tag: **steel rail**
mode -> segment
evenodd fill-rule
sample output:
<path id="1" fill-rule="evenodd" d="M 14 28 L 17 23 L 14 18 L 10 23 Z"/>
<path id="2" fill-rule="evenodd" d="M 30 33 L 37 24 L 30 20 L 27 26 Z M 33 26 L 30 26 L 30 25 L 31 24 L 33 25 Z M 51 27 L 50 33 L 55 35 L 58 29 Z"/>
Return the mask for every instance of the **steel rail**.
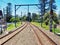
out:
<path id="1" fill-rule="evenodd" d="M 25 22 L 24 24 L 14 30 L 10 33 L 11 32 L 7 32 L 9 33 L 1 37 L 0 38 L 1 39 L 5 37 L 14 32 L 25 25 Z"/>
<path id="2" fill-rule="evenodd" d="M 44 45 L 36 32 L 34 28 L 34 27 L 38 29 L 36 30 L 38 30 L 44 34 L 42 35 L 45 35 L 48 40 L 49 40 L 51 44 L 58 45 L 48 36 L 41 30 L 36 26 L 32 24 L 30 24 L 30 25 L 35 33 L 37 37 L 38 38 L 40 43 L 42 44 L 40 45 Z"/>
<path id="3" fill-rule="evenodd" d="M 16 31 L 14 31 L 6 36 L 5 36 L 4 37 L 0 39 L 0 45 L 2 45 L 5 44 L 5 43 L 21 32 L 27 25 L 26 23 L 24 26 L 21 27 L 21 29 L 20 28 L 16 29 Z M 3 39 L 7 38 L 6 40 L 3 41 Z M 1 42 L 1 39 L 3 42 Z M 12 36 L 10 36 L 11 34 Z M 13 34 L 13 35 L 12 34 Z M 10 36 L 10 37 L 9 36 Z M 9 38 L 8 37 L 9 37 Z"/>

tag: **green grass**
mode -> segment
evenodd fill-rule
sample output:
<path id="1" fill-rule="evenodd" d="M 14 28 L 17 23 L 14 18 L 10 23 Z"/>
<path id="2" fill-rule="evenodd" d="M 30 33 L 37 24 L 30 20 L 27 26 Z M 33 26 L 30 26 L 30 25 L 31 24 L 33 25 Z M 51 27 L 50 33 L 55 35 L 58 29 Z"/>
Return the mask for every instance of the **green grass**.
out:
<path id="1" fill-rule="evenodd" d="M 46 30 L 49 30 L 49 25 L 45 25 L 43 22 L 42 27 L 43 28 Z M 41 24 L 37 22 L 30 22 L 33 24 L 39 27 L 41 27 Z M 55 31 L 56 33 L 60 33 L 60 28 L 56 28 Z M 54 33 L 54 28 L 52 29 L 53 31 Z"/>
<path id="2" fill-rule="evenodd" d="M 60 29 L 58 28 L 56 28 L 55 31 L 56 33 L 60 33 Z M 54 29 L 53 27 L 53 31 L 54 33 Z"/>
<path id="3" fill-rule="evenodd" d="M 11 31 L 15 29 L 15 24 L 11 23 L 13 24 L 9 24 L 7 28 L 8 31 Z M 21 26 L 21 22 L 17 22 L 16 26 L 17 24 L 17 27 Z"/>
<path id="4" fill-rule="evenodd" d="M 49 26 L 44 24 L 45 23 L 43 23 L 42 27 L 46 29 L 47 30 L 49 30 Z"/>
<path id="5" fill-rule="evenodd" d="M 40 27 L 41 24 L 36 22 L 30 22 L 33 24 L 39 27 Z"/>
<path id="6" fill-rule="evenodd" d="M 17 27 L 21 26 L 21 22 L 17 22 Z"/>
<path id="7" fill-rule="evenodd" d="M 33 24 L 39 27 L 41 27 L 41 24 L 37 22 L 30 22 Z M 47 31 L 49 28 L 49 26 L 46 26 L 43 22 L 43 26 L 42 24 L 43 28 L 45 28 Z"/>

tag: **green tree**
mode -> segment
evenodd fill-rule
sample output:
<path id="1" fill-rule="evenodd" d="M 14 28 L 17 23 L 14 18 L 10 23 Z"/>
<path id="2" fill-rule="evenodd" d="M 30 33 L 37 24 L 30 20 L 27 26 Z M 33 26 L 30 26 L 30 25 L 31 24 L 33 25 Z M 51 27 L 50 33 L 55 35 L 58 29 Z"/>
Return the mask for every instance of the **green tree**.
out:
<path id="1" fill-rule="evenodd" d="M 12 17 L 12 7 L 11 9 L 12 6 L 11 5 L 13 4 L 9 3 L 8 2 L 6 9 L 6 21 L 9 22 L 10 22 L 10 20 Z"/>
<path id="2" fill-rule="evenodd" d="M 20 21 L 20 17 L 19 19 L 17 16 L 15 21 L 15 17 L 13 17 L 9 20 L 12 22 L 16 22 L 14 21 L 19 22 Z"/>
<path id="3" fill-rule="evenodd" d="M 15 18 L 13 17 L 9 20 L 12 22 L 16 21 L 15 20 Z"/>
<path id="4" fill-rule="evenodd" d="M 41 4 L 37 7 L 41 10 L 38 11 L 41 13 L 41 28 L 42 26 L 43 21 L 44 23 L 43 17 L 45 13 L 45 11 L 46 13 L 49 8 L 45 8 L 48 7 L 48 2 L 50 1 L 46 0 L 39 0 L 39 4 Z"/>
<path id="5" fill-rule="evenodd" d="M 28 15 L 26 19 L 27 21 L 31 22 L 31 13 L 29 11 L 28 14 L 26 15 Z"/>
<path id="6" fill-rule="evenodd" d="M 20 20 L 20 18 L 17 14 L 16 16 L 16 20 L 15 17 L 12 17 L 10 20 L 10 22 L 16 22 L 14 21 L 19 22 Z"/>
<path id="7" fill-rule="evenodd" d="M 54 20 L 55 22 L 56 18 L 54 18 L 53 14 L 56 9 L 56 7 L 55 0 L 49 0 L 49 4 L 50 14 L 50 21 L 49 19 L 50 25 L 50 32 L 52 32 L 52 30 L 53 20 Z M 53 18 L 53 19 L 52 19 L 52 18 Z"/>
<path id="8" fill-rule="evenodd" d="M 37 14 L 36 13 L 32 13 L 32 21 L 36 21 L 37 19 Z"/>
<path id="9" fill-rule="evenodd" d="M 27 16 L 25 15 L 21 17 L 22 22 L 23 21 L 26 21 Z"/>
<path id="10" fill-rule="evenodd" d="M 32 13 L 32 21 L 40 22 L 40 15 L 35 13 Z"/>
<path id="11" fill-rule="evenodd" d="M 50 18 L 49 20 L 50 16 L 49 13 L 46 13 L 44 16 L 44 21 L 47 26 L 49 23 Z M 57 19 L 57 14 L 55 13 L 53 13 L 52 20 L 54 23 L 59 24 L 58 17 Z"/>

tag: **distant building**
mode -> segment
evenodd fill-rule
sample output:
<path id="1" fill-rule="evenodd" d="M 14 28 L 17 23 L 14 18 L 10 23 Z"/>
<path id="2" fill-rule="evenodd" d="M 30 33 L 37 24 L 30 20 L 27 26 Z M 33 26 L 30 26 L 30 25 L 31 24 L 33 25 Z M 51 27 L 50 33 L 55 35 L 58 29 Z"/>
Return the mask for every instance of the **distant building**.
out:
<path id="1" fill-rule="evenodd" d="M 0 35 L 3 31 L 4 30 L 5 31 L 7 27 L 6 26 L 6 22 L 3 17 L 2 10 L 0 10 Z"/>
<path id="2" fill-rule="evenodd" d="M 30 12 L 26 15 L 28 15 L 26 19 L 27 21 L 31 22 L 31 13 Z"/>
<path id="3" fill-rule="evenodd" d="M 0 19 L 3 17 L 2 10 L 0 10 Z"/>

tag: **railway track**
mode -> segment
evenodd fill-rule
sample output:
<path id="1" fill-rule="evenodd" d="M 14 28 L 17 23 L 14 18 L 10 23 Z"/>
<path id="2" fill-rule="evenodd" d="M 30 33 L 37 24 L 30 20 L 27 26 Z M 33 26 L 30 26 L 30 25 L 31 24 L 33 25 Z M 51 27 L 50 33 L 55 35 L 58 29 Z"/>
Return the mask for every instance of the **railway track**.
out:
<path id="1" fill-rule="evenodd" d="M 34 34 L 32 30 L 32 29 L 29 24 L 27 24 L 26 28 L 22 29 L 24 30 L 22 31 L 18 34 L 5 43 L 2 45 L 9 45 L 7 44 L 12 45 L 37 45 L 37 42 Z"/>
<path id="2" fill-rule="evenodd" d="M 1 37 L 0 38 L 1 39 L 5 37 L 14 32 L 25 25 L 25 23 L 23 24 L 19 27 L 13 30 L 14 31 L 7 32 L 9 33 Z"/>
<path id="3" fill-rule="evenodd" d="M 30 24 L 30 25 L 34 32 L 37 38 L 40 43 L 40 45 L 57 45 L 54 41 L 47 36 L 44 32 L 34 25 Z"/>
<path id="4" fill-rule="evenodd" d="M 6 44 L 9 44 L 10 45 L 9 43 L 12 41 L 13 44 L 10 44 L 13 45 L 14 44 L 15 45 L 15 42 L 18 41 L 17 43 L 20 43 L 18 40 L 20 39 L 20 36 L 19 35 L 20 35 L 21 30 L 23 32 L 25 30 L 25 32 L 27 32 L 27 30 L 30 30 L 30 32 L 33 31 L 33 34 L 35 34 L 35 39 L 38 39 L 36 41 L 38 43 L 38 45 L 59 45 L 54 42 L 53 40 L 41 30 L 37 27 L 36 26 L 30 23 L 25 23 L 25 24 L 23 24 L 23 25 L 12 32 L 0 38 L 0 45 L 6 45 Z M 16 39 L 17 37 L 18 39 Z M 29 25 L 27 26 L 27 25 Z M 13 39 L 13 41 L 12 40 Z M 15 39 L 15 41 L 14 40 Z M 26 28 L 26 29 L 25 29 Z M 29 33 L 28 33 L 29 34 Z M 19 34 L 19 35 L 18 35 Z M 24 34 L 23 34 L 24 35 Z M 30 35 L 31 35 L 31 34 Z M 18 37 L 17 36 L 18 36 Z M 32 38 L 32 37 L 31 37 Z M 14 39 L 13 38 L 14 38 Z M 11 39 L 11 40 L 10 39 Z M 34 40 L 34 39 L 33 40 Z M 9 41 L 9 42 L 8 41 Z M 14 42 L 13 42 L 14 41 Z M 8 43 L 7 42 L 8 42 Z"/>
<path id="5" fill-rule="evenodd" d="M 27 23 L 23 24 L 23 25 L 12 32 L 0 38 L 0 45 L 2 45 L 11 39 L 16 35 L 20 33 L 27 25 Z"/>

